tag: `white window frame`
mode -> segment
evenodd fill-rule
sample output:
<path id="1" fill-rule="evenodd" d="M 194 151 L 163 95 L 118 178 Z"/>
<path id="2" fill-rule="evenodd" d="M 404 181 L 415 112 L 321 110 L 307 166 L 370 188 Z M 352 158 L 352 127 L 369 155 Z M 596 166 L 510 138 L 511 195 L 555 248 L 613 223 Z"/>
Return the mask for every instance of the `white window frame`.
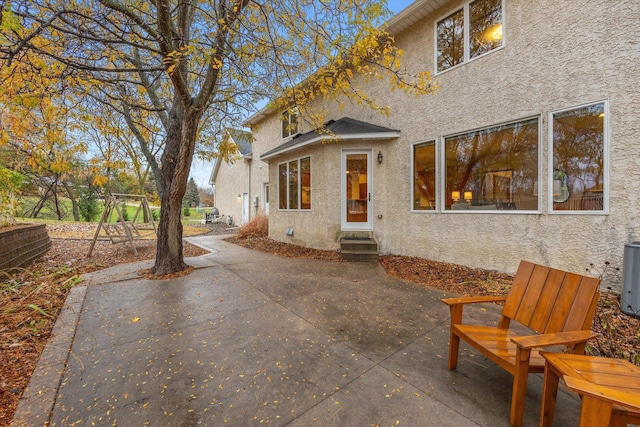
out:
<path id="1" fill-rule="evenodd" d="M 278 190 L 277 195 L 278 199 L 277 203 L 279 211 L 302 212 L 310 212 L 313 208 L 313 204 L 310 200 L 311 208 L 307 209 L 302 209 L 302 187 L 301 170 L 300 166 L 301 160 L 309 158 L 310 172 L 311 170 L 312 160 L 312 156 L 308 155 L 301 157 L 292 159 L 278 163 L 277 167 L 278 175 L 277 186 L 278 184 Z M 289 163 L 293 161 L 297 161 L 298 165 L 298 208 L 294 209 L 288 208 L 280 208 L 280 178 L 279 173 L 281 165 L 285 164 L 287 169 L 287 176 L 289 173 Z M 287 206 L 289 206 L 289 182 L 287 179 L 286 194 Z M 313 188 L 312 184 L 313 176 L 312 171 L 310 174 L 310 187 Z"/>
<path id="2" fill-rule="evenodd" d="M 446 199 L 447 195 L 446 186 L 446 148 L 445 146 L 447 138 L 454 137 L 491 128 L 522 122 L 534 119 L 538 119 L 537 163 L 538 188 L 541 188 L 540 181 L 542 177 L 542 139 L 543 135 L 542 128 L 542 115 L 538 114 L 502 122 L 465 131 L 441 136 L 439 139 L 440 151 L 440 171 L 437 177 L 440 181 L 440 192 L 438 196 L 440 200 L 438 204 L 440 211 L 445 214 L 477 214 L 522 215 L 541 214 L 541 196 L 540 191 L 537 196 L 537 210 L 501 210 L 497 209 L 493 210 L 446 210 Z"/>
<path id="3" fill-rule="evenodd" d="M 431 214 L 440 212 L 440 193 L 439 189 L 440 187 L 440 169 L 439 161 L 440 149 L 439 138 L 435 138 L 427 139 L 411 144 L 411 185 L 410 208 L 411 213 L 420 213 Z M 415 185 L 415 147 L 423 144 L 430 143 L 434 143 L 435 155 L 435 205 L 434 209 L 416 209 L 414 205 Z"/>
<path id="4" fill-rule="evenodd" d="M 262 187 L 262 201 L 263 213 L 268 216 L 269 214 L 270 203 L 269 200 L 270 193 L 269 192 L 269 182 L 263 182 Z"/>
<path id="5" fill-rule="evenodd" d="M 282 132 L 281 137 L 284 140 L 292 137 L 299 134 L 299 129 L 300 125 L 299 120 L 299 112 L 297 107 L 292 107 L 282 112 L 280 116 L 280 127 Z M 285 135 L 283 127 L 283 117 L 286 115 L 288 121 L 289 127 L 291 123 L 291 117 L 294 116 L 296 117 L 296 131 L 292 132 L 289 128 L 287 135 Z"/>
<path id="6" fill-rule="evenodd" d="M 548 114 L 548 163 L 547 180 L 548 210 L 550 214 L 559 215 L 609 215 L 609 195 L 610 175 L 609 152 L 610 139 L 609 132 L 609 120 L 610 116 L 608 99 L 604 99 L 597 101 L 578 105 L 551 111 Z M 603 167 L 604 171 L 603 178 L 603 210 L 554 210 L 553 205 L 553 175 L 554 171 L 553 152 L 553 118 L 555 114 L 561 113 L 586 107 L 602 104 L 604 113 L 603 124 Z"/>
<path id="7" fill-rule="evenodd" d="M 501 45 L 491 50 L 473 58 L 470 57 L 470 20 L 469 5 L 477 0 L 471 0 L 456 8 L 451 10 L 446 14 L 435 20 L 434 27 L 434 75 L 438 75 L 459 67 L 470 62 L 500 50 L 504 48 L 506 44 L 505 37 L 506 19 L 505 0 L 501 0 L 501 6 L 502 14 L 501 18 L 502 30 L 502 36 Z M 443 70 L 438 70 L 438 24 L 439 22 L 460 10 L 463 9 L 464 28 L 463 29 L 463 60 L 458 64 Z"/>

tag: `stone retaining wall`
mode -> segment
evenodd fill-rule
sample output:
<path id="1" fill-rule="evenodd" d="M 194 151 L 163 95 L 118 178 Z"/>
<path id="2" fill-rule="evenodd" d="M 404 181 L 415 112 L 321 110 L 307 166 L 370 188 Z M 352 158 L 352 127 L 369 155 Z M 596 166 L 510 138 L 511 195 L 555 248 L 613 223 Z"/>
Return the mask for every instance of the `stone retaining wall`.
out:
<path id="1" fill-rule="evenodd" d="M 47 233 L 45 224 L 26 224 L 22 225 L 12 226 L 5 229 L 0 229 L 0 271 L 13 269 L 19 267 L 24 267 L 30 264 L 33 260 L 47 252 L 51 245 L 51 241 Z"/>

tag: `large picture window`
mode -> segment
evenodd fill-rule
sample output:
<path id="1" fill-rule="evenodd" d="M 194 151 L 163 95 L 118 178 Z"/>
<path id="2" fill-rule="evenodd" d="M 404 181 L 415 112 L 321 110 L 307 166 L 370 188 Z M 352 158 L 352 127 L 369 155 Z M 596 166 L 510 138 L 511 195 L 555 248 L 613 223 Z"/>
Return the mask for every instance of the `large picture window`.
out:
<path id="1" fill-rule="evenodd" d="M 552 211 L 605 211 L 607 199 L 605 191 L 607 175 L 606 154 L 606 134 L 607 110 L 605 101 L 582 107 L 551 113 L 551 164 L 549 182 L 550 205 Z"/>
<path id="2" fill-rule="evenodd" d="M 503 46 L 503 15 L 502 0 L 474 0 L 436 23 L 436 72 L 441 72 Z"/>
<path id="3" fill-rule="evenodd" d="M 436 210 L 436 148 L 435 141 L 424 142 L 413 146 L 413 210 Z"/>
<path id="4" fill-rule="evenodd" d="M 294 160 L 284 163 L 278 165 L 278 182 L 279 208 L 286 210 L 307 210 L 311 209 L 311 168 L 310 157 Z"/>
<path id="5" fill-rule="evenodd" d="M 445 184 L 444 210 L 493 210 L 520 210 L 529 211 L 538 210 L 539 128 L 539 117 L 500 125 L 458 135 L 445 137 Z"/>

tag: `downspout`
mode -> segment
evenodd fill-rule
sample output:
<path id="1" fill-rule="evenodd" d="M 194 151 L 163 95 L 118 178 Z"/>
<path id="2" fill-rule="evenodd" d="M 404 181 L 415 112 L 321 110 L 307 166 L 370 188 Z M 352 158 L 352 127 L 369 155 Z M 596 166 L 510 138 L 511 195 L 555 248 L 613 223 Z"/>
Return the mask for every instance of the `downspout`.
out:
<path id="1" fill-rule="evenodd" d="M 252 159 L 250 158 L 248 159 L 249 165 L 249 185 L 248 196 L 249 200 L 247 201 L 249 202 L 247 207 L 249 216 L 249 221 L 251 221 L 252 215 L 251 216 L 252 206 L 252 202 L 251 183 L 252 169 L 251 171 Z"/>

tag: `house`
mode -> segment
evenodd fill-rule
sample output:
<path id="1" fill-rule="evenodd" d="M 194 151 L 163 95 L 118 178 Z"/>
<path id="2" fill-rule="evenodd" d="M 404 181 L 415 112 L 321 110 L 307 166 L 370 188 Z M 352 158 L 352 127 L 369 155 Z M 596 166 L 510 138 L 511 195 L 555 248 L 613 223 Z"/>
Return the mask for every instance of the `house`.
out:
<path id="1" fill-rule="evenodd" d="M 268 212 L 268 166 L 260 161 L 253 162 L 252 145 L 252 136 L 250 132 L 236 129 L 226 129 L 220 144 L 228 146 L 231 152 L 236 152 L 228 162 L 221 158 L 216 159 L 210 178 L 209 183 L 214 189 L 215 206 L 221 215 L 230 216 L 233 225 L 241 225 L 246 223 L 259 212 Z"/>
<path id="2" fill-rule="evenodd" d="M 640 1 L 575 0 L 568 2 L 534 2 L 527 0 L 418 0 L 386 23 L 410 69 L 428 69 L 439 88 L 433 95 L 416 97 L 388 89 L 387 82 L 371 80 L 369 88 L 391 108 L 388 116 L 353 105 L 344 110 L 335 108 L 327 124 L 332 137 L 297 124 L 294 108 L 284 114 L 265 107 L 244 122 L 254 131 L 253 157 L 268 170 L 268 180 L 253 184 L 254 192 L 268 184 L 273 190 L 269 221 L 270 238 L 321 249 L 337 249 L 343 237 L 374 236 L 382 253 L 413 256 L 514 273 L 521 258 L 578 273 L 591 264 L 602 265 L 606 261 L 621 267 L 625 243 L 640 239 L 640 142 L 639 85 L 640 40 L 635 29 L 640 13 Z"/>

